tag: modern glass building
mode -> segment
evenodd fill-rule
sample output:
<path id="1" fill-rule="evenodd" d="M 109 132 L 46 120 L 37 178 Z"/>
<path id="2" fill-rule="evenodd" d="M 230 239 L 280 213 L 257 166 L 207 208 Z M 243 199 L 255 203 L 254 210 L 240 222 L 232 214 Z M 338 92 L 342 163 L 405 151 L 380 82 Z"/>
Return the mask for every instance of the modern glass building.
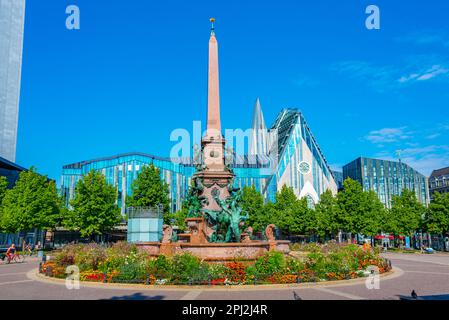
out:
<path id="1" fill-rule="evenodd" d="M 429 179 L 429 183 L 430 195 L 432 196 L 435 192 L 444 193 L 448 193 L 449 191 L 449 167 L 448 167 L 440 169 L 436 170 L 435 169 L 432 173 Z"/>
<path id="2" fill-rule="evenodd" d="M 8 160 L 1 157 L 0 158 L 0 176 L 4 176 L 7 179 L 8 183 L 8 188 L 12 188 L 19 177 L 20 172 L 25 171 L 26 169 Z"/>
<path id="3" fill-rule="evenodd" d="M 18 121 L 21 73 L 24 24 L 25 8 L 25 0 L 0 0 L 0 156 L 12 162 L 15 162 Z"/>
<path id="4" fill-rule="evenodd" d="M 344 179 L 350 178 L 357 181 L 362 185 L 364 190 L 374 190 L 383 204 L 390 209 L 393 195 L 400 195 L 404 189 L 415 191 L 418 199 L 423 204 L 428 205 L 430 200 L 429 194 L 428 181 L 426 177 L 415 170 L 408 165 L 400 161 L 391 161 L 361 157 L 343 166 L 343 175 Z"/>
<path id="5" fill-rule="evenodd" d="M 284 184 L 292 187 L 298 197 L 307 197 L 311 206 L 317 203 L 321 194 L 328 189 L 336 193 L 337 187 L 331 171 L 302 114 L 294 109 L 283 109 L 267 134 L 254 135 L 255 139 L 268 139 L 264 142 L 252 141 L 258 145 L 266 145 L 271 147 L 262 150 L 270 149 L 269 154 L 252 154 L 248 156 L 235 156 L 231 165 L 235 174 L 234 185 L 240 187 L 253 185 L 269 200 L 274 201 L 276 193 Z M 125 199 L 131 192 L 132 183 L 137 177 L 143 166 L 152 164 L 160 169 L 161 178 L 168 183 L 170 192 L 171 210 L 176 211 L 180 209 L 187 193 L 193 175 L 196 170 L 192 160 L 184 160 L 164 158 L 142 153 L 130 153 L 74 163 L 63 166 L 61 181 L 61 189 L 68 205 L 74 194 L 77 182 L 92 169 L 99 171 L 104 175 L 109 183 L 117 188 L 117 203 L 122 209 L 123 214 L 126 209 Z M 262 114 L 256 117 L 261 120 L 256 122 L 255 127 L 260 128 L 265 126 Z M 254 111 L 261 113 L 260 105 Z"/>
<path id="6" fill-rule="evenodd" d="M 334 176 L 335 180 L 337 184 L 338 190 L 342 190 L 343 188 L 343 183 L 344 181 L 343 176 L 343 172 L 341 171 L 337 171 L 333 170 L 332 172 Z"/>

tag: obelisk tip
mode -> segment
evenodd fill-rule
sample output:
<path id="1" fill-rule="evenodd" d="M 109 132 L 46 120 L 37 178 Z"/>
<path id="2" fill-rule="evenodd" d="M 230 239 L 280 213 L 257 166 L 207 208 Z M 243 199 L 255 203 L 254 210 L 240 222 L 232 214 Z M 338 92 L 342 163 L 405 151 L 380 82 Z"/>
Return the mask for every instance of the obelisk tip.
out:
<path id="1" fill-rule="evenodd" d="M 214 34 L 214 28 L 215 18 L 211 17 L 213 18 L 210 18 L 211 26 L 211 34 Z"/>

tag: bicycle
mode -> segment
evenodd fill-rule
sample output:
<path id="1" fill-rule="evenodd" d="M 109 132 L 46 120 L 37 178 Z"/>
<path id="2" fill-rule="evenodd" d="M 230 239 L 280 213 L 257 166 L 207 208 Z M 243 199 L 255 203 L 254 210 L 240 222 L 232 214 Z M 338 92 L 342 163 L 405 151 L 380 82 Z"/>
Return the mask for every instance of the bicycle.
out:
<path id="1" fill-rule="evenodd" d="M 25 257 L 22 255 L 18 253 L 16 253 L 10 256 L 6 256 L 6 263 L 9 264 L 12 262 L 17 263 L 23 263 L 25 261 Z"/>

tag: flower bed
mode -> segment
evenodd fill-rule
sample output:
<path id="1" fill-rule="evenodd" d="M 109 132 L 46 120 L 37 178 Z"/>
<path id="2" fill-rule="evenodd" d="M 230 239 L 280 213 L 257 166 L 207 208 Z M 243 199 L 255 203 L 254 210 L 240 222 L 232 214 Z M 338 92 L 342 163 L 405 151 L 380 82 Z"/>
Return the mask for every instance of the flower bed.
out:
<path id="1" fill-rule="evenodd" d="M 93 244 L 87 245 L 68 245 L 59 251 L 54 260 L 44 263 L 41 268 L 41 272 L 50 276 L 64 278 L 66 267 L 74 264 L 79 268 L 81 281 L 134 283 L 155 284 L 164 285 L 168 284 L 181 285 L 230 285 L 253 284 L 282 284 L 350 279 L 365 276 L 367 268 L 374 266 L 378 268 L 379 274 L 389 271 L 391 267 L 389 263 L 380 257 L 378 252 L 370 250 L 366 251 L 355 245 L 339 245 L 331 244 L 322 246 L 314 245 L 308 245 L 308 253 L 301 258 L 286 256 L 282 252 L 273 251 L 269 252 L 252 263 L 237 260 L 223 264 L 205 262 L 188 253 L 171 257 L 161 255 L 156 258 L 148 256 L 146 253 L 139 251 L 135 245 L 124 243 L 118 243 L 108 248 Z"/>

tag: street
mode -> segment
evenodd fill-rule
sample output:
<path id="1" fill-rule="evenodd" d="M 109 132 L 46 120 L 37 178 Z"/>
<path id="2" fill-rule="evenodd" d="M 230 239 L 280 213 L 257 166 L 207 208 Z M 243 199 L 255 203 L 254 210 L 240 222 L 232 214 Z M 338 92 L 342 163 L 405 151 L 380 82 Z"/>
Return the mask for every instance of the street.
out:
<path id="1" fill-rule="evenodd" d="M 81 288 L 77 290 L 68 290 L 63 283 L 54 283 L 36 278 L 33 271 L 38 267 L 37 259 L 29 259 L 23 264 L 0 264 L 0 299 L 75 299 L 112 299 L 121 300 L 125 299 L 142 300 L 158 300 L 162 299 L 175 300 L 281 300 L 293 300 L 295 294 L 303 300 L 315 299 L 346 300 L 372 299 L 389 300 L 396 300 L 401 295 L 410 296 L 411 291 L 415 290 L 418 296 L 449 295 L 449 254 L 424 255 L 414 254 L 398 254 L 385 254 L 391 261 L 396 270 L 392 275 L 385 278 L 380 278 L 380 289 L 367 289 L 364 282 L 338 284 L 326 283 L 326 285 L 311 285 L 306 287 L 262 288 L 233 288 L 175 289 L 170 288 L 152 289 L 112 286 L 104 287 L 100 284 L 96 286 L 85 286 L 81 283 Z"/>

